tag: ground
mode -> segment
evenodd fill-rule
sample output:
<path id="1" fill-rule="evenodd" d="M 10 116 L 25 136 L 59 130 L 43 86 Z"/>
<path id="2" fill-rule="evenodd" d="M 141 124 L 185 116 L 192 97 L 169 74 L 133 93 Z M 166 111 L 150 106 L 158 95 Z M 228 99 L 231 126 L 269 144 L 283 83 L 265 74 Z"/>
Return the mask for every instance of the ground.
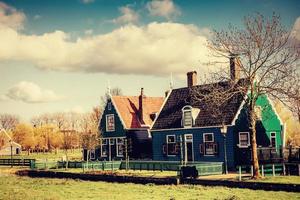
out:
<path id="1" fill-rule="evenodd" d="M 8 200 L 12 199 L 16 200 L 20 199 L 24 200 L 31 199 L 53 199 L 57 200 L 62 199 L 120 199 L 124 200 L 131 199 L 174 199 L 240 199 L 275 199 L 273 198 L 287 200 L 300 199 L 300 193 L 267 191 L 243 189 L 237 189 L 222 187 L 211 187 L 187 185 L 173 186 L 172 185 L 158 186 L 151 184 L 146 185 L 125 183 L 126 184 L 100 182 L 82 181 L 78 180 L 62 179 L 33 178 L 16 176 L 12 173 L 18 169 L 13 169 L 1 167 L 0 170 L 0 199 Z"/>

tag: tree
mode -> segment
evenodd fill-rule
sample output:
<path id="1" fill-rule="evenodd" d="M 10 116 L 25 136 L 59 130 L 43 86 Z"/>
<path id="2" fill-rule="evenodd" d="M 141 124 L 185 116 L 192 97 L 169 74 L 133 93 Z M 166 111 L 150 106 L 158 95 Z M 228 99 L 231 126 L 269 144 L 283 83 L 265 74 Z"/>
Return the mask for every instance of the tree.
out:
<path id="1" fill-rule="evenodd" d="M 253 178 L 260 178 L 257 152 L 256 133 L 256 128 L 257 116 L 255 110 L 256 101 L 260 96 L 267 95 L 271 98 L 279 100 L 283 102 L 287 99 L 291 92 L 290 83 L 296 80 L 297 76 L 296 71 L 297 67 L 296 64 L 299 59 L 299 48 L 296 48 L 290 37 L 290 31 L 287 31 L 281 24 L 280 17 L 274 14 L 271 18 L 266 18 L 259 14 L 255 14 L 257 15 L 245 17 L 244 22 L 244 29 L 242 29 L 229 25 L 228 30 L 214 31 L 212 38 L 209 43 L 209 46 L 212 51 L 214 56 L 230 58 L 238 64 L 241 74 L 249 83 L 236 87 L 237 81 L 228 79 L 228 73 L 225 77 L 223 71 L 219 73 L 218 78 L 212 76 L 214 80 L 227 80 L 232 84 L 224 91 L 217 91 L 213 92 L 208 95 L 202 94 L 208 99 L 212 99 L 218 97 L 215 103 L 221 105 L 230 99 L 234 93 L 249 91 L 245 103 L 248 109 L 248 118 L 250 126 L 252 153 L 253 157 L 252 162 L 254 169 Z M 230 76 L 236 76 L 231 73 Z"/>
<path id="2" fill-rule="evenodd" d="M 21 144 L 22 148 L 28 151 L 28 155 L 29 155 L 31 148 L 32 150 L 35 146 L 35 140 L 34 136 L 33 129 L 30 125 L 26 124 L 18 124 L 13 132 L 13 137 L 14 141 L 20 144 Z"/>
<path id="3" fill-rule="evenodd" d="M 0 127 L 2 127 L 6 130 L 8 131 L 9 130 L 13 130 L 19 122 L 19 117 L 15 115 L 7 114 L 1 114 L 0 117 Z"/>

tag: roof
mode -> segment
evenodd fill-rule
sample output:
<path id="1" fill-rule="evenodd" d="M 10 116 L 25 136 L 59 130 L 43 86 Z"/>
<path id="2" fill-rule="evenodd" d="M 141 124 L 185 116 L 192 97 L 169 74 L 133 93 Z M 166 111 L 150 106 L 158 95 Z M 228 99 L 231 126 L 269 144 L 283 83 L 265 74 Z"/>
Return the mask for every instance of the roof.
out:
<path id="1" fill-rule="evenodd" d="M 156 120 L 153 125 L 152 130 L 178 128 L 182 128 L 181 119 L 182 121 L 182 108 L 187 105 L 193 106 L 191 107 L 196 110 L 201 109 L 195 120 L 193 127 L 197 127 L 218 126 L 224 124 L 231 124 L 243 101 L 247 91 L 239 93 L 235 93 L 228 101 L 218 108 L 218 112 L 222 113 L 222 117 L 217 117 L 212 114 L 215 108 L 205 100 L 201 100 L 195 101 L 192 97 L 192 92 L 195 91 L 202 92 L 204 91 L 208 93 L 211 92 L 206 89 L 210 86 L 216 87 L 218 91 L 223 91 L 227 89 L 233 85 L 228 81 L 204 85 L 197 85 L 190 88 L 186 87 L 172 90 L 165 104 Z M 237 91 L 242 86 L 247 86 L 249 82 L 245 79 L 240 79 L 235 85 Z"/>
<path id="2" fill-rule="evenodd" d="M 144 124 L 140 122 L 138 113 L 139 115 L 138 109 L 139 111 L 139 97 L 137 96 L 112 96 L 112 100 L 114 105 L 115 106 L 117 111 L 120 116 L 121 120 L 124 122 L 125 128 L 126 129 L 142 128 L 142 125 L 146 125 L 151 126 L 153 122 L 153 121 L 150 116 L 152 114 L 158 113 L 163 103 L 164 99 L 163 97 L 150 97 L 144 96 L 143 99 L 143 118 Z"/>
<path id="3" fill-rule="evenodd" d="M 5 137 L 6 141 L 5 139 L 5 145 L 3 146 L 10 146 L 10 142 L 12 139 L 8 133 L 7 133 L 5 129 L 0 129 L 0 134 L 2 134 L 3 133 L 6 138 Z M 21 147 L 21 145 L 13 141 L 12 142 L 13 146 L 17 146 Z"/>

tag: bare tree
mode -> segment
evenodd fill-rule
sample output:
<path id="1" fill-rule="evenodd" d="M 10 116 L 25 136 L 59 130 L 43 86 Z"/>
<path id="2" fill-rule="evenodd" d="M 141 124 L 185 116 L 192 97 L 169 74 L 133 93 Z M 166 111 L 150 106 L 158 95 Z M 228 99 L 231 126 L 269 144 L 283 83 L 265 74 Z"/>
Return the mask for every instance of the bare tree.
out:
<path id="1" fill-rule="evenodd" d="M 244 93 L 247 91 L 248 95 L 245 95 L 245 104 L 248 110 L 248 118 L 250 127 L 252 152 L 253 158 L 252 162 L 254 169 L 253 178 L 259 178 L 260 176 L 257 152 L 256 131 L 256 124 L 257 120 L 256 109 L 256 101 L 260 96 L 267 95 L 271 98 L 285 102 L 291 93 L 290 83 L 297 78 L 296 71 L 297 67 L 296 65 L 299 58 L 299 48 L 296 48 L 290 37 L 290 31 L 287 31 L 281 24 L 280 17 L 274 14 L 271 18 L 267 18 L 257 13 L 255 16 L 249 16 L 244 18 L 244 29 L 240 29 L 229 24 L 228 30 L 214 31 L 213 36 L 209 44 L 214 56 L 230 58 L 232 62 L 238 65 L 240 73 L 249 83 L 237 85 L 239 77 L 236 71 L 230 73 L 232 79 L 228 80 L 228 74 L 225 77 L 223 72 L 220 72 L 217 78 L 213 76 L 214 81 L 223 81 L 227 79 L 229 84 L 225 90 L 217 91 L 216 87 L 208 88 L 211 92 L 194 95 L 200 99 L 210 99 L 217 108 L 226 102 L 231 100 L 232 96 L 237 92 Z"/>
<path id="2" fill-rule="evenodd" d="M 122 95 L 122 91 L 119 87 L 115 87 L 115 88 L 110 89 L 104 94 L 105 95 L 101 97 L 101 107 L 104 108 L 107 102 L 107 100 L 109 97 L 109 95 L 116 96 L 120 96 Z"/>
<path id="3" fill-rule="evenodd" d="M 7 114 L 0 114 L 0 127 L 1 127 L 8 131 L 8 130 L 12 130 L 17 126 L 15 125 L 19 124 L 19 117 L 15 115 Z"/>

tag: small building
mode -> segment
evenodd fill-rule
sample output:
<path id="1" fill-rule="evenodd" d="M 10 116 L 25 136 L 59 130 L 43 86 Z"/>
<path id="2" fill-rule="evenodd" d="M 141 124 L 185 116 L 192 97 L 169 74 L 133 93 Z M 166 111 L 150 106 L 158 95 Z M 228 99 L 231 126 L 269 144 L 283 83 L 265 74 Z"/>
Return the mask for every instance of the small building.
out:
<path id="1" fill-rule="evenodd" d="M 7 132 L 3 129 L 1 129 L 0 132 L 0 156 L 9 155 L 19 155 L 21 152 L 21 145 L 13 141 L 12 139 Z"/>
<path id="2" fill-rule="evenodd" d="M 233 169 L 235 166 L 243 164 L 250 164 L 252 158 L 251 153 L 251 138 L 247 113 L 247 107 L 245 103 L 247 96 L 247 90 L 243 93 L 238 92 L 233 95 L 231 99 L 222 105 L 219 111 L 222 115 L 217 118 L 212 115 L 215 110 L 208 101 L 193 101 L 192 92 L 204 90 L 209 85 L 197 85 L 197 74 L 195 71 L 187 73 L 187 87 L 175 89 L 170 91 L 151 129 L 153 150 L 153 160 L 162 161 L 183 161 L 192 162 L 196 161 L 213 162 L 226 162 L 229 169 Z M 283 125 L 270 100 L 267 96 L 261 96 L 256 103 L 256 107 L 260 111 L 259 118 L 256 129 L 257 133 L 257 144 L 259 148 L 272 148 L 273 155 L 280 156 L 280 147 L 283 145 L 284 131 Z M 248 83 L 247 79 L 240 78 L 238 72 L 238 66 L 236 62 L 231 62 L 231 80 L 217 83 L 213 83 L 216 90 L 222 90 L 229 86 L 231 81 L 235 81 L 235 87 L 246 86 Z"/>
<path id="3" fill-rule="evenodd" d="M 152 159 L 152 148 L 150 128 L 156 116 L 162 105 L 164 98 L 162 97 L 149 97 L 144 94 L 144 89 L 142 88 L 139 96 L 110 96 L 105 107 L 99 126 L 99 130 L 102 135 L 100 148 L 91 153 L 92 158 L 102 160 L 117 160 L 124 159 L 125 142 L 129 144 L 126 147 L 129 153 L 129 157 L 133 159 Z"/>

